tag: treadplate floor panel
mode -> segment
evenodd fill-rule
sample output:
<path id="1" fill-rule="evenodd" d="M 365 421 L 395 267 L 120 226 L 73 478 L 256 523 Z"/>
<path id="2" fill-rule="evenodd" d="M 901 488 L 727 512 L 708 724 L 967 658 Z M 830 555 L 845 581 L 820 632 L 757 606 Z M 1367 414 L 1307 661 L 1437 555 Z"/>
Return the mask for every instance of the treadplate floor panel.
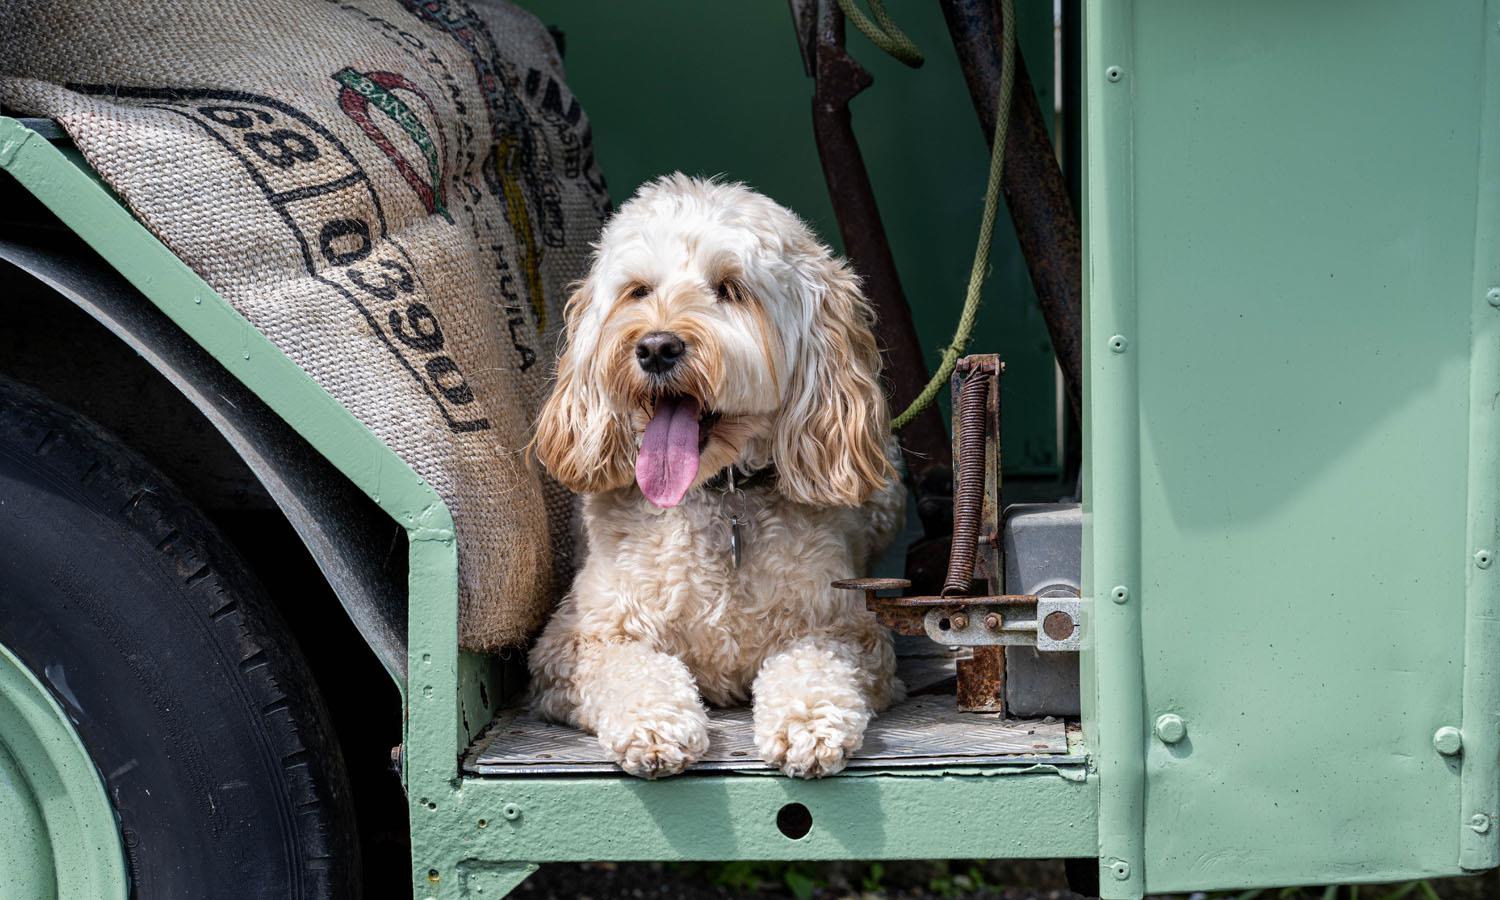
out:
<path id="1" fill-rule="evenodd" d="M 850 769 L 943 766 L 978 766 L 1082 763 L 1082 754 L 1071 749 L 1066 723 L 1058 719 L 1018 720 L 991 714 L 958 712 L 952 693 L 926 693 L 951 688 L 952 659 L 902 659 L 902 673 L 913 695 L 872 721 L 862 746 L 848 765 Z M 485 776 L 603 774 L 618 772 L 594 736 L 537 718 L 522 710 L 504 711 L 476 741 L 464 761 L 465 774 Z M 746 708 L 710 710 L 710 751 L 688 771 L 773 771 L 755 753 L 750 709 Z"/>

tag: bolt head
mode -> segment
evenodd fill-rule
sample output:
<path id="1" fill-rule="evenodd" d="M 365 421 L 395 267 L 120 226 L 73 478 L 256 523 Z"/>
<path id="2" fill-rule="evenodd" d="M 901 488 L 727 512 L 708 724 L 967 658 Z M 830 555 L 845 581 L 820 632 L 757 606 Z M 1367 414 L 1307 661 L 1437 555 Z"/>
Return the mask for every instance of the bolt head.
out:
<path id="1" fill-rule="evenodd" d="M 1111 871 L 1115 879 L 1120 880 L 1128 880 L 1130 876 L 1130 867 L 1129 863 L 1123 860 L 1116 860 L 1110 864 Z"/>
<path id="2" fill-rule="evenodd" d="M 1159 740 L 1168 745 L 1179 743 L 1186 735 L 1186 728 L 1185 723 L 1179 715 L 1168 713 L 1158 717 L 1155 723 L 1154 731 Z"/>
<path id="3" fill-rule="evenodd" d="M 1111 597 L 1116 604 L 1124 604 L 1129 598 L 1129 591 L 1124 585 L 1113 587 L 1111 593 Z"/>
<path id="4" fill-rule="evenodd" d="M 521 809 L 516 803 L 507 803 L 502 809 L 502 815 L 506 820 L 514 821 L 520 818 L 522 813 Z"/>
<path id="5" fill-rule="evenodd" d="M 1490 830 L 1491 824 L 1491 819 L 1488 815 L 1480 813 L 1472 816 L 1469 821 L 1468 827 L 1475 832 L 1481 834 L 1485 834 Z"/>
<path id="6" fill-rule="evenodd" d="M 1479 549 L 1474 555 L 1475 564 L 1478 568 L 1485 569 L 1490 567 L 1493 561 L 1493 554 L 1487 549 Z"/>
<path id="7" fill-rule="evenodd" d="M 1065 641 L 1071 638 L 1076 629 L 1076 625 L 1072 617 L 1067 613 L 1061 610 L 1055 610 L 1047 615 L 1042 623 L 1042 632 L 1054 641 Z"/>
<path id="8" fill-rule="evenodd" d="M 1000 629 L 1002 624 L 1002 619 L 998 614 L 990 613 L 984 618 L 984 626 L 987 630 L 996 631 Z"/>
<path id="9" fill-rule="evenodd" d="M 1118 66 L 1111 66 L 1106 69 L 1106 77 L 1111 83 L 1119 82 L 1123 77 L 1123 70 Z"/>
<path id="10" fill-rule="evenodd" d="M 1500 307 L 1500 288 L 1492 288 L 1486 293 L 1486 298 L 1490 305 Z"/>
<path id="11" fill-rule="evenodd" d="M 969 620 L 967 615 L 963 613 L 959 613 L 951 616 L 951 625 L 954 630 L 963 630 L 967 628 L 969 624 Z"/>
<path id="12" fill-rule="evenodd" d="M 1460 730 L 1451 726 L 1445 726 L 1437 729 L 1433 737 L 1434 748 L 1441 754 L 1445 756 L 1455 756 L 1462 750 L 1462 738 Z"/>
<path id="13" fill-rule="evenodd" d="M 1114 335 L 1109 339 L 1108 344 L 1112 352 L 1119 354 L 1124 353 L 1128 345 L 1127 339 L 1121 335 Z"/>

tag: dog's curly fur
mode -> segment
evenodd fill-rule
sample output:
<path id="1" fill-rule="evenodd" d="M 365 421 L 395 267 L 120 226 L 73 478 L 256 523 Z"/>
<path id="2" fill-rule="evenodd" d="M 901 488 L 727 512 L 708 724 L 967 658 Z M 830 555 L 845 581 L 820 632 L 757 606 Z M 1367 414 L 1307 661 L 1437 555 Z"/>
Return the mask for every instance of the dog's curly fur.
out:
<path id="1" fill-rule="evenodd" d="M 554 477 L 583 497 L 587 561 L 530 655 L 535 710 L 592 733 L 627 773 L 650 778 L 677 773 L 701 756 L 709 746 L 704 704 L 733 705 L 753 697 L 755 742 L 763 759 L 793 776 L 816 777 L 838 772 L 861 743 L 868 720 L 903 694 L 889 635 L 863 607 L 859 594 L 832 589 L 829 582 L 859 573 L 901 525 L 906 497 L 895 470 L 871 312 L 854 275 L 793 213 L 744 186 L 674 174 L 647 184 L 606 224 L 587 278 L 569 301 L 555 388 L 540 414 L 533 450 Z M 697 477 L 681 504 L 663 510 L 649 502 L 632 480 L 642 433 L 662 395 L 687 396 L 718 416 L 702 445 Z M 653 331 L 680 335 L 687 351 L 670 373 L 651 375 L 637 362 L 636 344 Z M 774 465 L 775 479 L 732 499 L 702 485 L 731 464 L 746 473 Z M 745 554 L 739 569 L 731 563 L 725 503 L 744 503 Z"/>

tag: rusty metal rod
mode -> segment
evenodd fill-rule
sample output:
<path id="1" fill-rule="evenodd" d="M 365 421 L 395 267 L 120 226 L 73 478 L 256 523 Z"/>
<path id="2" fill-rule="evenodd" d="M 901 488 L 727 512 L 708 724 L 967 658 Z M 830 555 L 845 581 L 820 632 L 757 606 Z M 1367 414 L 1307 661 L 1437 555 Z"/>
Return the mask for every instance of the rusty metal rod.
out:
<path id="1" fill-rule="evenodd" d="M 844 49 L 844 19 L 834 0 L 795 0 L 791 5 L 805 61 L 815 79 L 812 115 L 817 148 L 845 250 L 877 315 L 876 329 L 886 360 L 884 372 L 891 386 L 889 401 L 893 410 L 903 410 L 924 388 L 929 370 L 899 278 L 868 173 L 853 130 L 849 100 L 872 84 L 873 79 Z M 907 467 L 920 492 L 945 487 L 952 465 L 951 446 L 939 412 L 935 406 L 926 411 L 899 435 Z"/>
<path id="2" fill-rule="evenodd" d="M 1081 336 L 1081 235 L 1043 116 L 1017 43 L 1014 90 L 1005 148 L 1006 158 L 1002 187 L 1026 265 L 1039 302 L 1075 415 L 1081 412 L 1082 381 Z M 1000 81 L 1001 18 L 993 0 L 941 0 L 941 5 L 987 144 L 993 138 Z"/>
<path id="3" fill-rule="evenodd" d="M 945 596 L 968 594 L 971 590 L 984 501 L 986 432 L 989 417 L 987 409 L 988 379 L 996 376 L 980 367 L 969 371 L 960 389 L 958 400 L 958 453 L 953 518 L 953 534 L 947 574 L 941 594 Z"/>

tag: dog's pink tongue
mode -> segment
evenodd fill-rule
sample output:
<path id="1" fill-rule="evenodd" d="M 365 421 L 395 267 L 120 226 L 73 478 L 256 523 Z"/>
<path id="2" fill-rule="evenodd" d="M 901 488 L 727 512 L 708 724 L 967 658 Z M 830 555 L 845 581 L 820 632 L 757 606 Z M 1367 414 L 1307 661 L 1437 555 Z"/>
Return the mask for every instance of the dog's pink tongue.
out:
<path id="1" fill-rule="evenodd" d="M 636 481 L 644 496 L 659 508 L 670 508 L 680 503 L 696 476 L 699 464 L 699 406 L 693 398 L 681 397 L 660 400 L 644 433 L 636 464 Z"/>

